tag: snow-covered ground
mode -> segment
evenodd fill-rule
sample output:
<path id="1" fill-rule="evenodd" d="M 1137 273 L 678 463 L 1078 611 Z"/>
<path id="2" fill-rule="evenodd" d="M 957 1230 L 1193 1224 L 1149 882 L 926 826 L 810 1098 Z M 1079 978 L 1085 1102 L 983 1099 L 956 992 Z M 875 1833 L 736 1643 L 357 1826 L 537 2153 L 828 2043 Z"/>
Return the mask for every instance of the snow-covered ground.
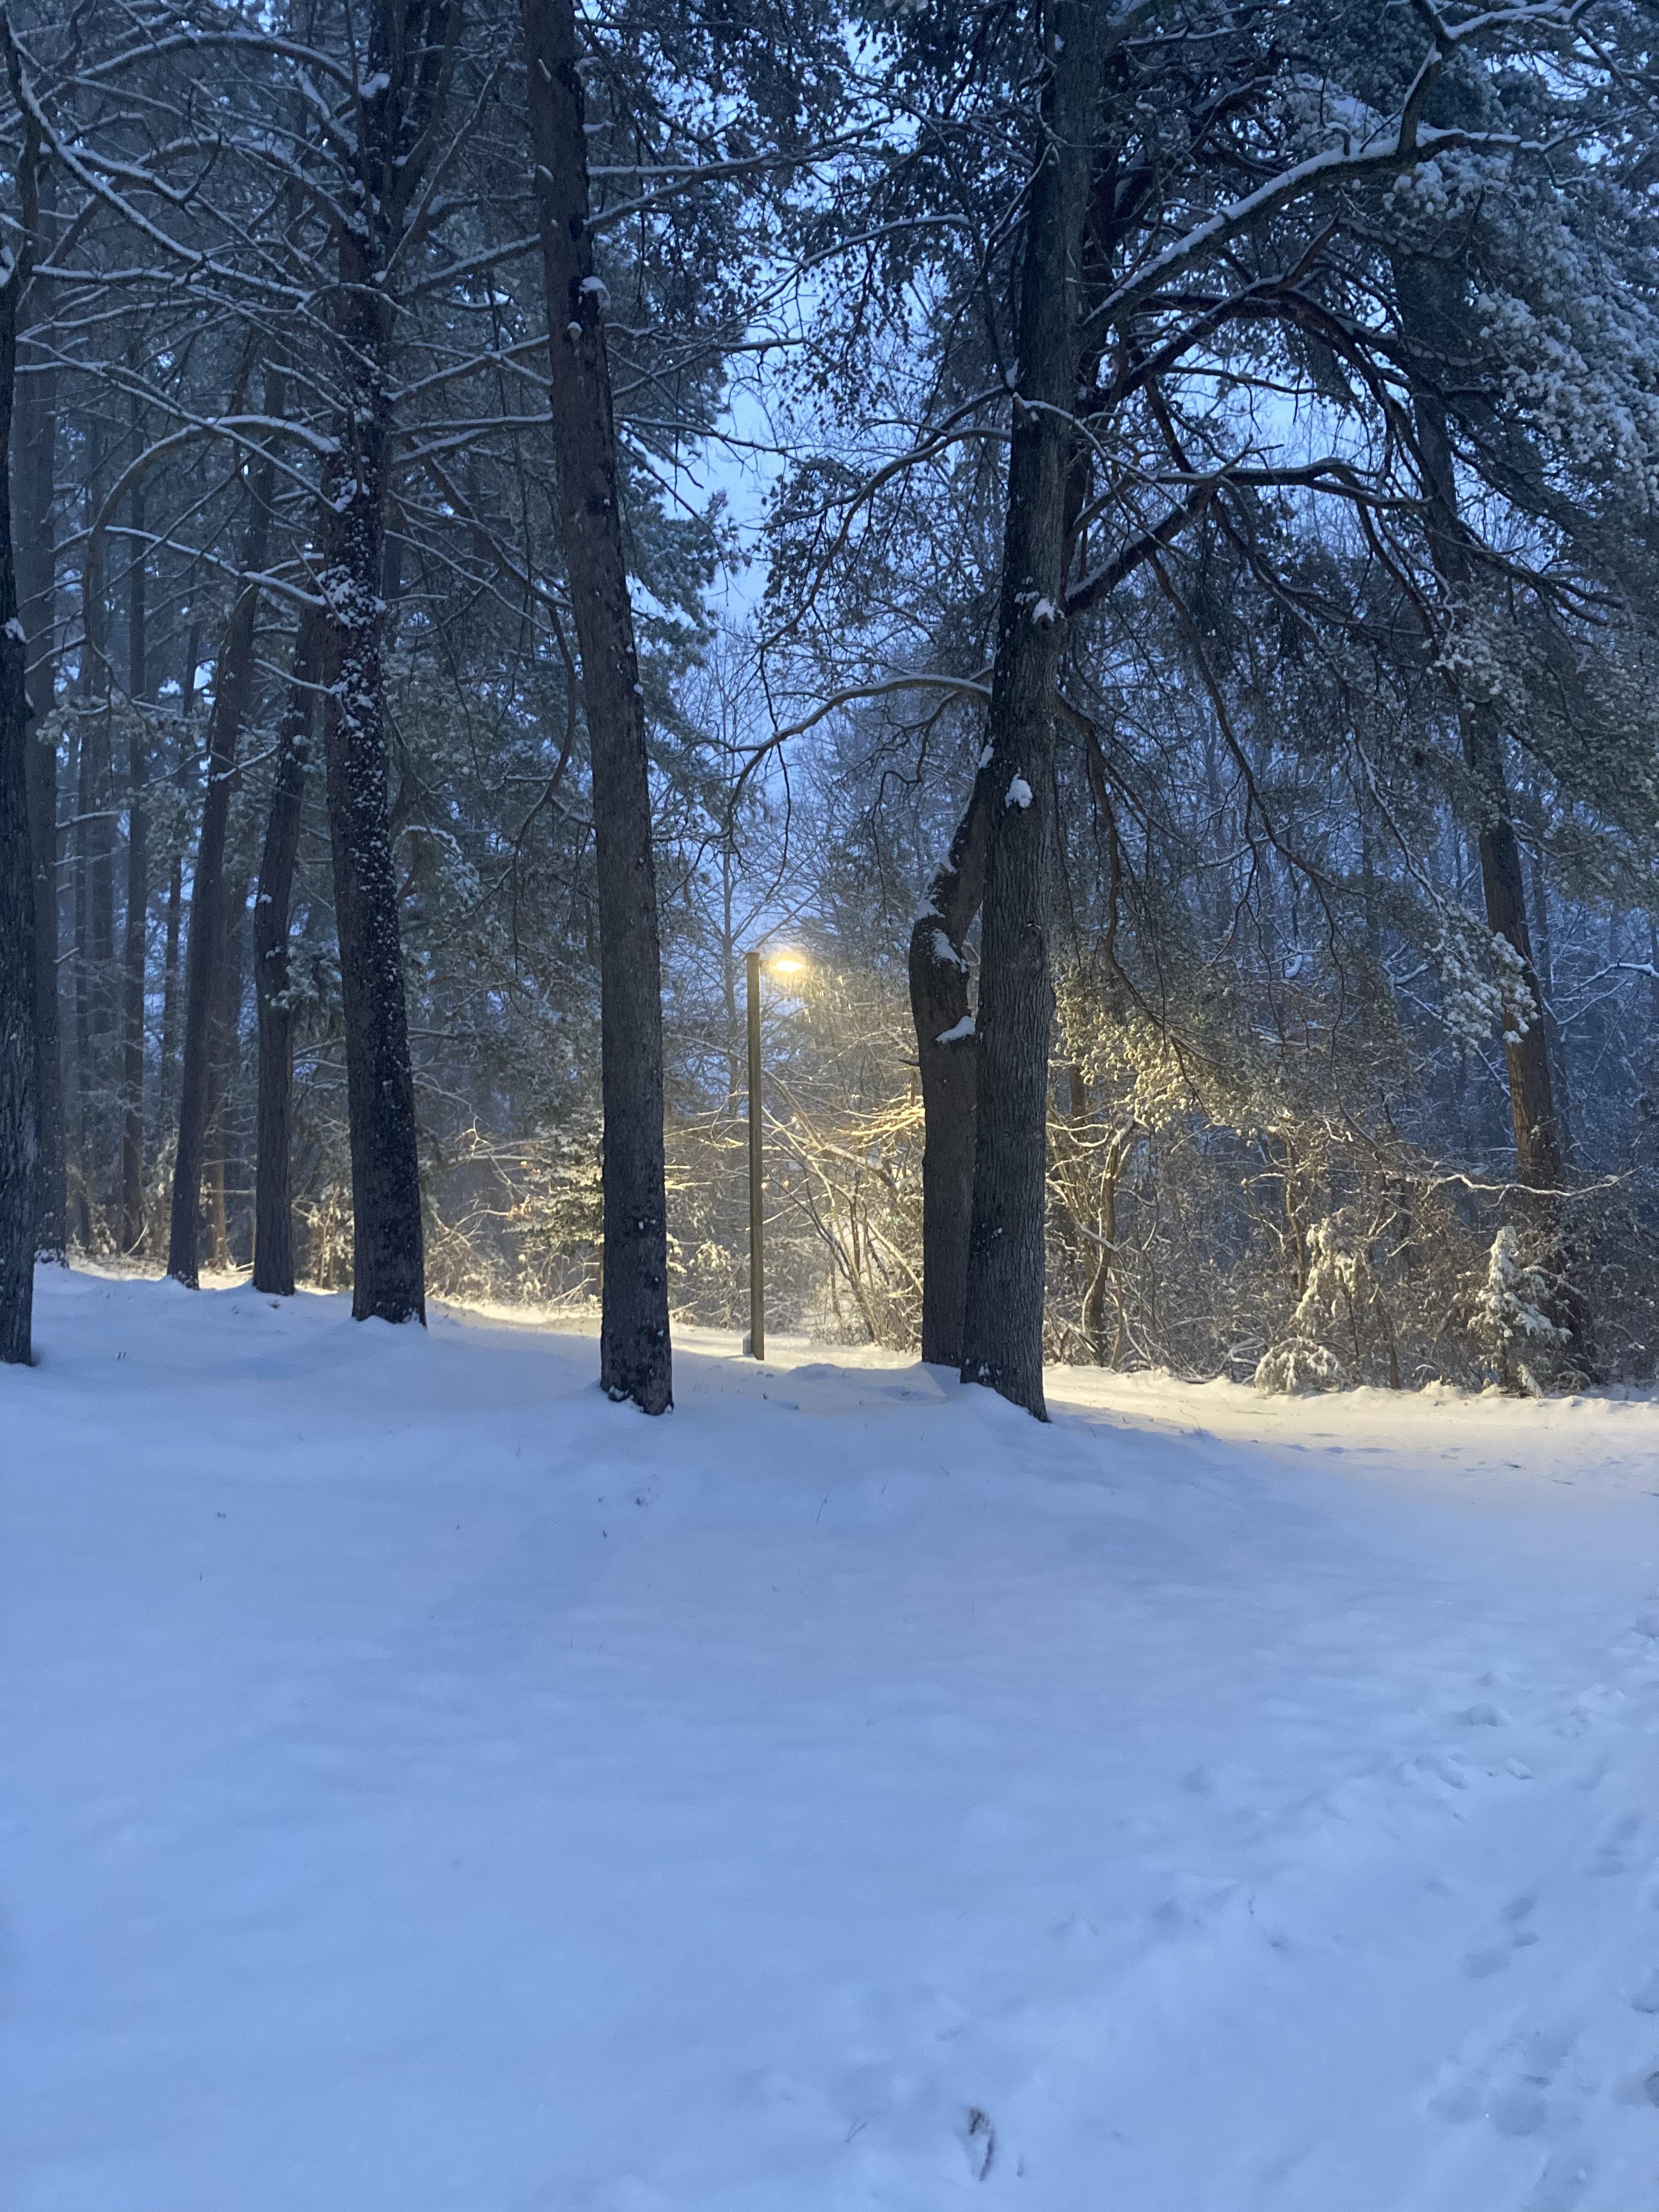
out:
<path id="1" fill-rule="evenodd" d="M 351 1324 L 343 1302 L 43 1273 L 38 1370 L 0 1371 L 1 2199 L 8 2212 L 900 2212 L 1018 2204 L 1048 2212 L 1641 2212 L 1659 2188 L 1659 1406 L 1357 1395 L 1310 1402 L 1061 1371 L 1049 1428 L 917 1365 L 791 1345 L 759 1369 L 713 1337 L 681 1341 L 676 1413 L 655 1424 L 599 1399 L 591 1338 L 443 1313 L 428 1333 Z"/>

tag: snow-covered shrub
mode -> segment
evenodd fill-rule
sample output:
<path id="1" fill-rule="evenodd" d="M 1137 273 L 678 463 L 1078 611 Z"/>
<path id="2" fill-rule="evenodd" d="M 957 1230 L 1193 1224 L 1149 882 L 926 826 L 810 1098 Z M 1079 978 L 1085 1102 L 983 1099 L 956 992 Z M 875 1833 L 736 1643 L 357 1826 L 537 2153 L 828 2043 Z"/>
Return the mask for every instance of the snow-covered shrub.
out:
<path id="1" fill-rule="evenodd" d="M 1340 1330 L 1359 1356 L 1358 1310 L 1365 1293 L 1375 1289 L 1375 1279 L 1364 1252 L 1351 1246 L 1344 1236 L 1340 1216 L 1328 1215 L 1312 1223 L 1306 1234 L 1306 1279 L 1304 1290 L 1291 1318 L 1290 1334 L 1264 1354 L 1255 1371 L 1255 1388 L 1267 1394 L 1300 1394 L 1346 1388 L 1352 1379 L 1346 1364 L 1324 1338 L 1334 1330 Z"/>
<path id="2" fill-rule="evenodd" d="M 1255 1388 L 1265 1395 L 1303 1395 L 1346 1389 L 1352 1380 L 1346 1368 L 1328 1346 L 1297 1336 L 1272 1347 L 1261 1359 L 1255 1372 Z"/>
<path id="3" fill-rule="evenodd" d="M 1475 1297 L 1471 1331 L 1492 1359 L 1501 1387 L 1522 1395 L 1540 1396 L 1557 1379 L 1571 1334 L 1553 1316 L 1561 1296 L 1561 1280 L 1523 1256 L 1519 1235 L 1510 1224 L 1499 1227 L 1490 1249 L 1486 1279 Z"/>

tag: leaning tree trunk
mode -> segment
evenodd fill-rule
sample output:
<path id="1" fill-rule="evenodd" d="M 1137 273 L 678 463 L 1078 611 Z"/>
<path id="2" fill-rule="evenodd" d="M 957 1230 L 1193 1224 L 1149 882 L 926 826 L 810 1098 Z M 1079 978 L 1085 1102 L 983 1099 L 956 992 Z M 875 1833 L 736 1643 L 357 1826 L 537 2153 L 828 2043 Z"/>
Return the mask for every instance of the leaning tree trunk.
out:
<path id="1" fill-rule="evenodd" d="M 67 1224 L 58 970 L 58 757 L 55 732 L 46 735 L 56 698 L 55 513 L 58 416 L 56 371 L 48 351 L 30 348 L 26 330 L 20 333 L 20 356 L 35 355 L 16 403 L 19 508 L 16 570 L 28 659 L 28 686 L 34 737 L 27 750 L 35 902 L 38 1162 L 36 1245 L 38 1257 L 62 1261 L 66 1250 Z M 38 274 L 31 281 L 26 303 L 29 323 L 39 325 L 49 315 L 50 289 Z M 49 213 L 52 204 L 52 173 L 41 179 L 41 207 Z"/>
<path id="2" fill-rule="evenodd" d="M 1045 1273 L 1048 1060 L 1054 1000 L 1046 939 L 1054 785 L 1055 667 L 1064 623 L 1069 431 L 1079 358 L 1078 296 L 1102 67 L 1102 15 L 1088 0 L 1054 0 L 1043 11 L 1044 82 L 1038 161 L 1028 199 L 1018 330 L 1018 389 L 1014 397 L 1000 609 L 990 720 L 990 792 L 977 1035 L 975 1158 L 961 1372 L 1045 1419 L 1042 1367 Z"/>
<path id="3" fill-rule="evenodd" d="M 1459 692 L 1457 706 L 1462 747 L 1480 808 L 1479 851 L 1487 925 L 1516 954 L 1532 1011 L 1523 1031 L 1505 1019 L 1504 1048 L 1517 1167 L 1521 1180 L 1535 1189 L 1554 1190 L 1563 1183 L 1565 1163 L 1553 1092 L 1541 994 L 1530 942 L 1522 863 L 1506 776 L 1502 726 L 1494 703 Z M 1461 517 L 1446 407 L 1433 383 L 1431 363 L 1446 360 L 1455 339 L 1455 270 L 1443 264 L 1395 258 L 1395 277 L 1402 327 L 1419 359 L 1413 378 L 1413 412 L 1422 467 L 1431 558 L 1454 605 L 1454 620 L 1468 615 L 1474 578 L 1471 539 Z"/>
<path id="4" fill-rule="evenodd" d="M 28 1364 L 32 1357 L 32 1311 L 38 1164 L 35 904 L 27 771 L 27 653 L 17 593 L 12 538 L 9 464 L 15 397 L 19 298 L 27 276 L 27 254 L 15 252 L 0 284 L 0 1363 Z M 32 164 L 35 149 L 30 145 L 23 158 Z"/>
<path id="5" fill-rule="evenodd" d="M 300 623 L 287 704 L 279 732 L 270 809 L 261 861 L 253 921 L 258 1051 L 253 1288 L 272 1295 L 290 1297 L 295 1290 L 291 1202 L 291 1121 L 294 1012 L 289 998 L 290 915 L 314 696 L 318 629 L 314 618 L 306 615 Z"/>
<path id="6" fill-rule="evenodd" d="M 591 760 L 599 911 L 605 1212 L 601 1382 L 608 1395 L 656 1414 L 672 1403 L 667 1277 L 660 960 L 646 733 L 624 555 L 615 432 L 604 322 L 607 295 L 593 269 L 579 42 L 572 0 L 522 0 L 530 80 L 529 109 L 550 326 L 551 413 L 564 555 L 575 617 Z"/>
<path id="7" fill-rule="evenodd" d="M 961 1366 L 974 1179 L 976 1052 L 963 944 L 983 896 L 991 782 L 988 771 L 980 771 L 942 866 L 929 884 L 928 906 L 913 927 L 908 951 L 908 984 L 924 1111 L 922 1358 L 927 1363 Z"/>
<path id="8" fill-rule="evenodd" d="M 1504 1045 L 1511 1116 L 1518 1171 L 1522 1181 L 1534 1188 L 1554 1190 L 1564 1182 L 1565 1163 L 1553 1097 L 1540 985 L 1534 961 L 1526 909 L 1521 854 L 1510 809 L 1501 733 L 1495 710 L 1486 702 L 1475 702 L 1460 713 L 1465 760 L 1474 776 L 1482 809 L 1479 847 L 1487 925 L 1506 941 L 1516 954 L 1531 1011 L 1525 1030 L 1517 1033 L 1506 1018 Z"/>

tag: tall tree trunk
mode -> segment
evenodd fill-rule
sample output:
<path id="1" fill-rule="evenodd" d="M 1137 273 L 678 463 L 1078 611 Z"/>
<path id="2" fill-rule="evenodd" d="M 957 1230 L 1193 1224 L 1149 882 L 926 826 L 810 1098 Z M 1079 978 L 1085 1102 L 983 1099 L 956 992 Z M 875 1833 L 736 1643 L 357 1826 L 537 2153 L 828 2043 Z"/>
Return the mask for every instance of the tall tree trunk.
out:
<path id="1" fill-rule="evenodd" d="M 983 896 L 992 781 L 988 769 L 981 769 L 945 860 L 930 884 L 927 908 L 913 925 L 908 952 L 908 986 L 924 1110 L 922 1359 L 927 1363 L 961 1366 L 974 1179 L 976 1053 L 963 945 Z"/>
<path id="2" fill-rule="evenodd" d="M 220 1000 L 210 1024 L 209 1063 L 201 1188 L 201 1230 L 203 1265 L 216 1273 L 228 1265 L 226 1200 L 225 1118 L 228 1097 L 228 1075 L 222 996 L 227 985 L 229 955 L 230 922 L 227 915 L 226 942 L 216 964 Z"/>
<path id="3" fill-rule="evenodd" d="M 384 242 L 376 226 L 341 228 L 337 336 L 356 389 L 333 428 L 337 447 L 325 470 L 319 530 L 325 754 L 343 995 L 353 1202 L 353 1316 L 424 1321 L 424 1255 L 417 1139 L 389 805 L 382 655 L 384 532 L 387 493 L 388 373 L 392 312 L 380 283 Z M 404 96 L 405 46 L 400 31 L 394 54 L 391 8 L 383 3 L 374 9 L 369 81 L 380 88 L 364 101 L 363 188 L 379 197 L 392 187 L 397 100 Z"/>
<path id="4" fill-rule="evenodd" d="M 114 889 L 116 835 L 107 605 L 104 566 L 89 544 L 82 574 L 82 640 L 79 677 L 82 817 L 77 833 L 81 841 L 83 904 L 78 935 L 82 1004 L 76 1011 L 82 1033 L 81 1179 L 88 1228 L 107 1212 L 115 1158 L 110 1111 L 114 1089 L 110 1049 L 115 1029 Z M 87 428 L 85 508 L 89 528 L 100 512 L 105 488 L 107 442 L 103 421 L 94 414 Z"/>
<path id="5" fill-rule="evenodd" d="M 1536 963 L 1558 1139 L 1564 1167 L 1573 1157 L 1572 1118 L 1565 1039 L 1555 1012 L 1550 898 L 1547 866 L 1541 852 L 1534 852 L 1529 867 L 1532 914 L 1536 931 Z"/>
<path id="6" fill-rule="evenodd" d="M 1476 781 L 1485 811 L 1478 839 L 1487 925 L 1511 946 L 1519 961 L 1531 1014 L 1522 1032 L 1505 1024 L 1504 1043 L 1511 1120 L 1518 1171 L 1523 1182 L 1538 1189 L 1556 1189 L 1564 1181 L 1564 1161 L 1554 1106 L 1542 1006 L 1543 995 L 1535 970 L 1527 918 L 1520 850 L 1510 811 L 1501 736 L 1495 711 L 1484 702 L 1475 702 L 1461 715 L 1465 759 Z"/>
<path id="7" fill-rule="evenodd" d="M 175 856 L 169 882 L 166 925 L 160 1079 L 160 1121 L 163 1143 L 173 1123 L 176 1107 L 179 1071 L 179 980 L 183 866 L 181 856 Z M 186 752 L 193 725 L 201 636 L 199 617 L 191 617 L 186 635 L 186 659 L 180 682 L 181 703 L 175 779 L 182 787 L 186 779 Z"/>
<path id="8" fill-rule="evenodd" d="M 27 651 L 18 600 L 12 537 L 9 464 L 14 414 L 20 296 L 27 278 L 29 258 L 26 246 L 14 247 L 0 287 L 0 1363 L 27 1364 L 31 1360 L 38 1163 L 35 896 L 28 795 Z M 36 146 L 27 143 L 21 160 L 32 172 Z"/>
<path id="9" fill-rule="evenodd" d="M 563 548 L 575 617 L 591 760 L 599 916 L 604 1123 L 604 1267 L 600 1382 L 608 1395 L 658 1414 L 672 1404 L 672 1353 L 668 1304 L 660 960 L 646 731 L 626 568 L 612 403 L 605 330 L 606 294 L 593 269 L 580 52 L 573 0 L 522 0 L 530 83 L 529 112 L 550 337 L 551 413 Z"/>
<path id="10" fill-rule="evenodd" d="M 128 842 L 123 976 L 119 1245 L 124 1254 L 137 1254 L 144 1236 L 144 1027 L 149 890 L 145 786 L 149 776 L 143 702 L 149 696 L 144 486 L 142 477 L 135 481 L 130 497 L 134 544 L 128 577 L 130 747 L 128 787 Z M 136 399 L 133 405 L 134 433 L 142 437 L 142 421 Z"/>
<path id="11" fill-rule="evenodd" d="M 309 616 L 302 617 L 296 641 L 290 689 L 278 737 L 277 756 L 254 912 L 254 967 L 258 1043 L 252 1287 L 274 1296 L 291 1296 L 295 1290 L 291 1198 L 293 1010 L 289 1000 L 290 909 L 300 835 L 315 687 L 318 629 Z"/>
<path id="12" fill-rule="evenodd" d="M 207 744 L 207 777 L 198 850 L 192 883 L 185 961 L 185 1002 L 178 1129 L 171 1210 L 167 1273 L 192 1288 L 198 1284 L 201 1185 L 211 1103 L 210 1052 L 225 937 L 224 842 L 240 730 L 251 704 L 255 682 L 255 623 L 260 586 L 246 582 L 232 610 L 217 662 Z M 256 575 L 265 565 L 274 471 L 268 459 L 262 461 L 252 488 L 252 507 L 243 543 L 243 573 Z"/>
<path id="13" fill-rule="evenodd" d="M 992 747 L 977 1036 L 975 1161 L 962 1364 L 963 1380 L 986 1383 L 1042 1419 L 1048 1048 L 1054 1001 L 1047 947 L 1054 734 L 1054 689 L 1065 605 L 1066 483 L 1079 352 L 1078 307 L 1083 235 L 1091 179 L 1103 52 L 1103 21 L 1089 0 L 1050 0 L 1042 18 L 1045 74 L 1037 167 L 1029 191 L 1018 326 L 1018 391 L 1015 394 L 990 732 Z"/>
<path id="14" fill-rule="evenodd" d="M 225 933 L 217 973 L 215 1011 L 210 1029 L 209 1101 L 204 1165 L 204 1223 L 208 1264 L 219 1271 L 232 1265 L 228 1196 L 237 1165 L 232 1134 L 232 1118 L 238 1062 L 246 909 L 246 882 L 239 878 L 225 902 Z"/>
<path id="15" fill-rule="evenodd" d="M 92 1243 L 90 1192 L 87 1172 L 92 1139 L 92 1087 L 88 900 L 89 860 L 88 837 L 92 803 L 90 726 L 86 708 L 88 658 L 83 641 L 71 747 L 70 781 L 75 794 L 72 859 L 73 940 L 71 966 L 76 1121 L 75 1167 L 70 1194 L 73 1235 L 83 1252 Z"/>
<path id="16" fill-rule="evenodd" d="M 20 505 L 16 553 L 17 578 L 28 661 L 27 682 L 34 738 L 27 750 L 35 902 L 38 1163 L 36 1249 L 40 1258 L 63 1260 L 67 1238 L 63 1088 L 59 1032 L 58 769 L 56 735 L 47 732 L 56 691 L 55 512 L 58 412 L 56 374 L 48 352 L 30 347 L 26 331 L 20 334 L 19 356 L 30 371 L 19 387 L 15 406 Z M 50 314 L 50 287 L 38 276 L 32 279 L 24 305 L 29 323 L 39 325 Z M 55 203 L 53 172 L 41 179 L 40 210 L 49 216 Z"/>
<path id="17" fill-rule="evenodd" d="M 1085 1253 L 1092 1243 L 1088 1279 L 1080 1304 L 1080 1330 L 1097 1365 L 1109 1364 L 1103 1325 L 1106 1297 L 1109 1288 L 1116 1245 L 1116 1190 L 1122 1155 L 1115 1139 L 1107 1147 L 1097 1203 L 1091 1203 L 1087 1151 L 1090 1112 L 1087 1084 L 1081 1066 L 1073 1061 L 1068 1067 L 1067 1185 L 1073 1217 Z"/>
<path id="18" fill-rule="evenodd" d="M 178 1046 L 177 1011 L 182 912 L 182 856 L 175 856 L 170 873 L 166 911 L 163 965 L 163 992 L 160 1059 L 159 1108 L 163 1144 L 174 1106 Z"/>
<path id="19" fill-rule="evenodd" d="M 116 799 L 112 743 L 112 704 L 107 649 L 106 608 L 100 579 L 87 595 L 88 688 L 82 744 L 87 754 L 91 804 L 87 824 L 87 934 L 88 1059 L 89 1121 L 82 1170 L 90 1208 L 107 1219 L 115 1163 L 113 1104 L 115 1069 L 112 1059 L 117 1006 L 114 940 L 115 825 Z"/>
<path id="20" fill-rule="evenodd" d="M 95 1164 L 100 1155 L 98 1036 L 100 1005 L 96 919 L 101 811 L 106 799 L 100 785 L 98 702 L 101 652 L 101 599 L 83 559 L 80 589 L 82 627 L 75 696 L 75 739 L 74 990 L 76 1128 L 74 1202 L 76 1235 L 84 1251 L 92 1249 L 96 1196 Z M 83 507 L 88 526 L 96 511 L 103 464 L 102 428 L 95 416 L 86 428 Z"/>
<path id="21" fill-rule="evenodd" d="M 191 893 L 185 964 L 185 1015 L 167 1265 L 167 1273 L 192 1288 L 198 1285 L 201 1189 L 211 1104 L 211 1030 L 224 935 L 224 857 L 229 804 L 240 725 L 252 686 L 252 645 L 258 587 L 249 583 L 240 592 L 228 622 L 216 671 L 215 694 L 208 726 L 206 787 Z"/>
<path id="22" fill-rule="evenodd" d="M 1532 1012 L 1522 1032 L 1506 1020 L 1504 1042 L 1512 1127 L 1519 1177 L 1534 1188 L 1556 1189 L 1564 1181 L 1564 1160 L 1553 1092 L 1540 988 L 1528 924 L 1521 854 L 1514 827 L 1499 717 L 1494 703 L 1460 692 L 1456 702 L 1462 746 L 1480 804 L 1479 853 L 1487 925 L 1516 955 Z M 1474 577 L 1471 542 L 1459 511 L 1455 471 L 1446 408 L 1434 382 L 1434 366 L 1455 356 L 1460 276 L 1454 264 L 1395 258 L 1395 278 L 1402 328 L 1413 351 L 1413 407 L 1423 472 L 1430 553 L 1453 605 L 1454 622 L 1469 610 Z"/>

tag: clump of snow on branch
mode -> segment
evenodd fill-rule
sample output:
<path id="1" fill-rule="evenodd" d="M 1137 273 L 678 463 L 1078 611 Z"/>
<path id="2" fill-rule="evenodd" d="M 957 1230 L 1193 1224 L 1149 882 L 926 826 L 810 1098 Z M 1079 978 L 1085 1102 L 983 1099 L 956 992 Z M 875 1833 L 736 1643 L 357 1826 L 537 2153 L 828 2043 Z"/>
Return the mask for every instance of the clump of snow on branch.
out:
<path id="1" fill-rule="evenodd" d="M 1497 1030 L 1507 1042 L 1519 1042 L 1536 1019 L 1537 1008 L 1520 954 L 1506 938 L 1485 927 L 1465 910 L 1449 905 L 1443 915 L 1443 933 L 1436 951 L 1442 986 L 1442 1017 L 1449 1033 L 1474 1048 L 1485 1048 Z"/>

